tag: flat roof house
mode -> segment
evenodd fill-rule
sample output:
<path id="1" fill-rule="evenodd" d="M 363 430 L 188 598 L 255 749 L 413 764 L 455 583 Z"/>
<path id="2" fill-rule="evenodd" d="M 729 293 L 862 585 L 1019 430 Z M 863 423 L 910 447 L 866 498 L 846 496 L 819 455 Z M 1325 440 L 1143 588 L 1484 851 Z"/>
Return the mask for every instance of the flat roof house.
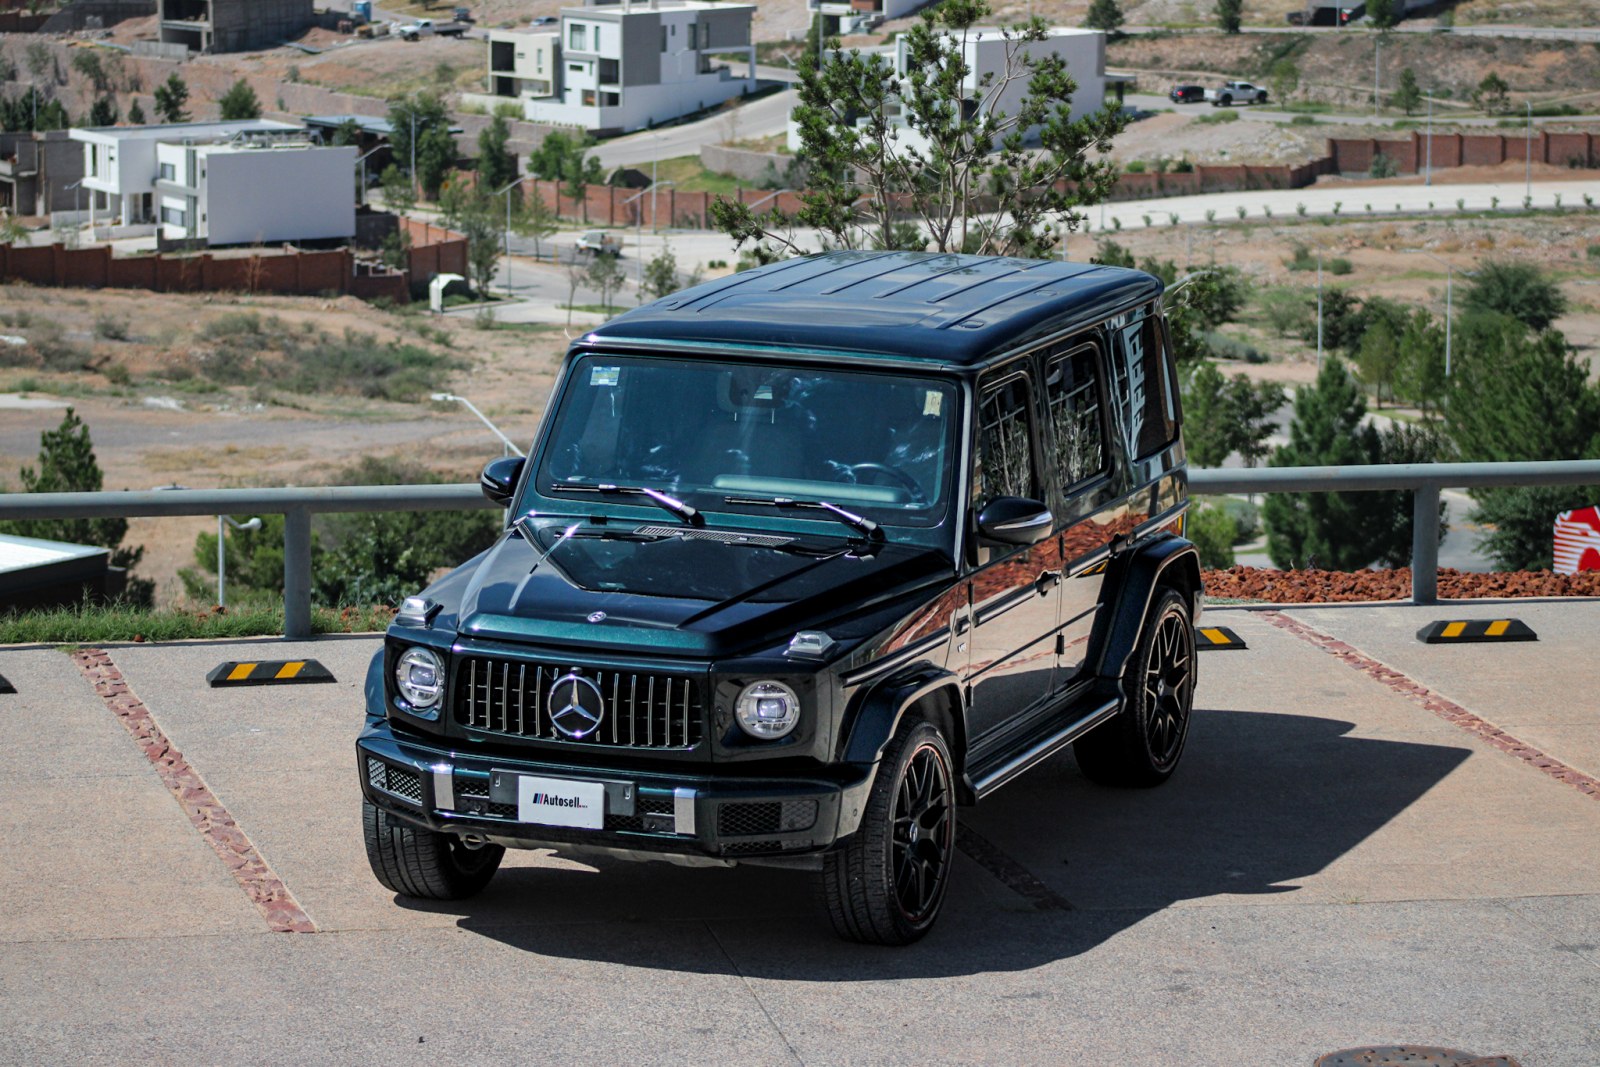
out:
<path id="1" fill-rule="evenodd" d="M 579 127 L 598 133 L 626 132 L 669 121 L 755 90 L 755 51 L 751 38 L 752 4 L 712 3 L 701 0 L 588 1 L 584 6 L 563 8 L 558 28 L 541 30 L 490 30 L 488 56 L 490 95 L 476 99 L 491 106 L 509 98 L 519 101 L 529 121 Z M 746 62 L 742 77 L 711 57 L 732 54 L 743 56 Z"/>
<path id="2" fill-rule="evenodd" d="M 1004 74 L 1010 49 L 1019 48 L 1036 61 L 1050 54 L 1060 58 L 1079 87 L 1071 99 L 1071 119 L 1076 120 L 1101 109 L 1105 102 L 1105 33 L 1101 31 L 1052 26 L 1044 40 L 1019 44 L 1007 40 L 998 28 L 980 28 L 969 31 L 962 46 L 968 73 L 963 83 L 963 97 L 970 102 L 979 101 Z M 890 44 L 873 49 L 860 49 L 864 53 L 877 53 L 889 62 L 898 78 L 904 79 L 908 75 L 910 63 L 905 35 L 899 35 Z M 1027 89 L 1026 79 L 1018 79 L 1001 90 L 992 103 L 995 112 L 1014 116 Z M 799 129 L 791 116 L 786 138 L 791 151 L 800 149 Z M 898 108 L 898 104 L 890 103 L 891 116 Z"/>
<path id="3" fill-rule="evenodd" d="M 108 127 L 71 130 L 72 139 L 81 142 L 91 225 L 102 210 L 120 225 L 159 224 L 163 239 L 202 240 L 211 245 L 344 238 L 354 235 L 356 146 L 318 147 L 302 127 L 275 120 L 252 120 L 139 127 Z"/>

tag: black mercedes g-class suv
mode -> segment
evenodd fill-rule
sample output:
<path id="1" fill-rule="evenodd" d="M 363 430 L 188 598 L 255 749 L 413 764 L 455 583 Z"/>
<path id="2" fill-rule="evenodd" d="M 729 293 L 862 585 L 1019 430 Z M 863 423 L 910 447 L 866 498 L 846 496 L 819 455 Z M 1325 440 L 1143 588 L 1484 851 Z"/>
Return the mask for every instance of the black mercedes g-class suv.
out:
<path id="1" fill-rule="evenodd" d="M 366 678 L 367 721 L 357 743 L 368 855 L 379 882 L 406 897 L 461 898 L 482 890 L 511 846 L 706 864 L 753 863 L 816 871 L 835 931 L 856 940 L 903 945 L 926 933 L 941 907 L 952 863 L 957 805 L 974 803 L 1070 744 L 1084 773 L 1096 782 L 1150 787 L 1170 776 L 1184 748 L 1196 676 L 1194 626 L 1202 591 L 1196 550 L 1182 536 L 1187 494 L 1178 402 L 1158 280 L 1142 272 L 1083 264 L 935 254 L 845 252 L 787 261 L 697 286 L 625 314 L 573 342 L 531 455 L 489 463 L 481 488 L 509 511 L 499 542 L 404 604 Z"/>

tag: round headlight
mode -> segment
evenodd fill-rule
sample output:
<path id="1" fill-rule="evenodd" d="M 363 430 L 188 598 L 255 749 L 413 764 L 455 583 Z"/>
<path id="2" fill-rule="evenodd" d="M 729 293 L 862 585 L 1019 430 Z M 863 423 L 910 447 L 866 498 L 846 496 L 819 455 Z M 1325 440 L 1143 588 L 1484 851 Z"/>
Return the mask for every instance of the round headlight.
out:
<path id="1" fill-rule="evenodd" d="M 780 682 L 770 680 L 753 683 L 742 691 L 736 703 L 736 717 L 741 728 L 753 737 L 765 740 L 782 738 L 791 732 L 799 722 L 800 701 L 792 689 Z"/>
<path id="2" fill-rule="evenodd" d="M 422 647 L 412 647 L 403 652 L 396 661 L 395 678 L 398 691 L 404 700 L 416 709 L 430 709 L 436 706 L 442 698 L 444 679 L 444 665 L 439 655 L 430 649 Z"/>

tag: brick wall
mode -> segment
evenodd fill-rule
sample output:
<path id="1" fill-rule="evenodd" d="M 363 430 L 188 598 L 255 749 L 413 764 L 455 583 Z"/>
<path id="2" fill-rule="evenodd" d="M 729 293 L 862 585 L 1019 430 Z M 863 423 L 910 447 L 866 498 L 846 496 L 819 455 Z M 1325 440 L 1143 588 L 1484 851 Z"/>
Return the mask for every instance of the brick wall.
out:
<path id="1" fill-rule="evenodd" d="M 0 246 L 0 280 L 54 287 L 142 289 L 163 292 L 268 292 L 295 295 L 350 293 L 369 299 L 384 296 L 403 302 L 413 289 L 424 289 L 435 273 L 467 273 L 466 238 L 439 227 L 406 220 L 413 240 L 408 271 L 389 272 L 358 267 L 352 251 L 347 248 L 233 256 L 210 254 L 115 257 L 109 247 L 70 249 L 58 244 L 39 247 Z"/>
<path id="2" fill-rule="evenodd" d="M 1578 131 L 1555 132 L 1536 130 L 1530 141 L 1526 134 L 1476 133 L 1435 133 L 1432 138 L 1432 165 L 1435 169 L 1462 166 L 1495 166 L 1508 161 L 1525 161 L 1531 152 L 1532 160 L 1561 166 L 1600 167 L 1600 135 Z M 1413 132 L 1405 139 L 1329 139 L 1328 152 L 1334 173 L 1367 173 L 1374 155 L 1380 152 L 1396 162 L 1399 173 L 1416 173 L 1428 163 L 1426 134 Z"/>

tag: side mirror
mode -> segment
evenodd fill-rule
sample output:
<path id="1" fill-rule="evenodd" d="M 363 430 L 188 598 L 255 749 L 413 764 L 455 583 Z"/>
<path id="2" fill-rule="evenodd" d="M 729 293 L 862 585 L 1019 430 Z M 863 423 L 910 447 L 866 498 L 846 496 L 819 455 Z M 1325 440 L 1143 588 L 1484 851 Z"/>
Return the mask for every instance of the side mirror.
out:
<path id="1" fill-rule="evenodd" d="M 1006 544 L 1024 546 L 1039 543 L 1051 534 L 1054 524 L 1053 515 L 1045 504 L 1033 499 L 1014 497 L 999 497 L 984 505 L 977 518 L 978 533 L 987 540 Z"/>
<path id="2" fill-rule="evenodd" d="M 517 483 L 526 460 L 522 457 L 503 457 L 487 464 L 480 475 L 480 487 L 486 498 L 503 507 L 511 506 Z"/>

